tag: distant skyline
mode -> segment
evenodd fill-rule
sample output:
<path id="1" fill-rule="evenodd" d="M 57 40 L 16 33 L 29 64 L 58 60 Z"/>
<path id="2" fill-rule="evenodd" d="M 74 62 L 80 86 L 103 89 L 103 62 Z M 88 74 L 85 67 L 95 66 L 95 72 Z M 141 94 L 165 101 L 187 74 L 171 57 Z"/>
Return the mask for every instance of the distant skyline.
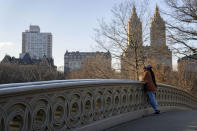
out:
<path id="1" fill-rule="evenodd" d="M 124 0 L 67 0 L 0 0 L 0 57 L 0 61 L 7 54 L 18 58 L 20 53 L 22 52 L 22 32 L 28 29 L 30 24 L 35 25 L 39 25 L 42 32 L 51 32 L 53 36 L 53 49 L 52 54 L 54 59 L 55 65 L 60 66 L 64 66 L 64 54 L 66 50 L 71 51 L 97 51 L 97 44 L 94 40 L 94 33 L 93 29 L 98 26 L 98 20 L 103 18 L 107 20 L 111 20 L 111 10 L 114 5 L 124 1 Z M 150 0 L 152 16 L 154 11 L 156 2 L 160 8 L 163 8 L 164 0 Z"/>

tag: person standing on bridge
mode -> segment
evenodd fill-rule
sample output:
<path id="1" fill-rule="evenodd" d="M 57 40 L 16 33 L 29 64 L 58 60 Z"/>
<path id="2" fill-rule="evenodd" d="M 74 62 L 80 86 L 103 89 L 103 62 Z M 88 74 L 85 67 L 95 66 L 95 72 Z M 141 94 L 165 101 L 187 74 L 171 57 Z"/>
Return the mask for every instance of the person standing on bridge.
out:
<path id="1" fill-rule="evenodd" d="M 152 70 L 152 66 L 151 65 L 148 65 L 144 66 L 144 74 L 142 78 L 142 81 L 145 82 L 145 90 L 148 96 L 148 103 L 152 106 L 155 111 L 155 114 L 160 114 L 160 111 L 159 111 L 157 102 L 155 97 L 155 93 L 157 89 L 157 86 L 154 73 Z"/>

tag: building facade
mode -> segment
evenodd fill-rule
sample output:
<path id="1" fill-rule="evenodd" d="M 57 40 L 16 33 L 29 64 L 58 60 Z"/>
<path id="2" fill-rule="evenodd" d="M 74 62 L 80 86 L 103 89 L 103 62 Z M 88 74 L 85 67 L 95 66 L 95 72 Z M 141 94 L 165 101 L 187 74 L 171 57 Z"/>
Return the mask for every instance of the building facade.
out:
<path id="1" fill-rule="evenodd" d="M 197 54 L 193 54 L 193 55 L 186 56 L 179 59 L 178 60 L 178 73 L 180 86 L 189 90 L 193 92 L 193 93 L 197 93 Z"/>
<path id="2" fill-rule="evenodd" d="M 26 54 L 24 53 L 29 53 L 30 57 L 34 59 L 42 59 L 44 55 L 45 56 L 48 58 L 52 58 L 52 34 L 50 33 L 44 33 L 40 32 L 40 27 L 36 25 L 30 25 L 29 29 L 22 33 L 22 53 L 20 54 L 20 58 L 21 58 Z"/>
<path id="3" fill-rule="evenodd" d="M 69 52 L 67 50 L 64 56 L 64 73 L 66 74 L 72 72 L 72 71 L 81 69 L 81 68 L 85 62 L 88 58 L 92 58 L 96 59 L 98 57 L 96 56 L 101 56 L 103 60 L 107 60 L 107 63 L 110 68 L 111 68 L 111 56 L 110 52 L 78 52 L 80 51 L 73 52 Z"/>
<path id="4" fill-rule="evenodd" d="M 178 60 L 178 72 L 181 73 L 185 72 L 192 73 L 197 73 L 197 54 L 193 54 L 193 55 L 183 57 Z"/>
<path id="5" fill-rule="evenodd" d="M 135 7 L 133 7 L 132 12 L 132 14 L 128 22 L 127 35 L 128 33 L 128 44 L 126 48 L 121 57 L 121 72 L 123 76 L 128 76 L 124 78 L 134 79 L 137 79 L 135 74 L 136 70 L 140 69 L 141 67 L 142 69 L 145 64 L 153 64 L 159 66 L 159 65 L 163 65 L 168 68 L 172 70 L 172 53 L 166 44 L 166 35 L 165 22 L 160 15 L 158 7 L 156 5 L 154 16 L 151 20 L 150 31 L 150 46 L 143 46 L 142 33 L 142 23 L 137 15 Z"/>

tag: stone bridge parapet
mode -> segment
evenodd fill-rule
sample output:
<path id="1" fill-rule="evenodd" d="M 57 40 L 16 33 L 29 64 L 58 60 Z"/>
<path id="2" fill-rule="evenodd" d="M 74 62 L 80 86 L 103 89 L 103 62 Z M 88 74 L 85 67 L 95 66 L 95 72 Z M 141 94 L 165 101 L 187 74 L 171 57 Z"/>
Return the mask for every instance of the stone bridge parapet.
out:
<path id="1" fill-rule="evenodd" d="M 103 79 L 86 79 L 80 80 L 60 80 L 52 81 L 11 84 L 0 85 L 0 131 L 7 131 L 17 130 L 26 131 L 53 131 L 76 130 L 102 130 L 121 123 L 152 113 L 152 110 L 147 103 L 147 96 L 146 96 L 143 88 L 144 84 L 143 82 L 129 80 Z M 158 90 L 156 95 L 159 106 L 162 111 L 167 111 L 177 109 L 197 109 L 197 98 L 182 90 L 168 85 L 158 84 Z"/>

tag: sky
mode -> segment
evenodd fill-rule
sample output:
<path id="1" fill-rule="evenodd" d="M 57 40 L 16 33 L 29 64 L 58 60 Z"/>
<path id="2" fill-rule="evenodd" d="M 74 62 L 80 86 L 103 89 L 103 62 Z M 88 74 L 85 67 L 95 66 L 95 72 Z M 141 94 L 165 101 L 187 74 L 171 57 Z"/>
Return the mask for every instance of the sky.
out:
<path id="1" fill-rule="evenodd" d="M 53 45 L 52 54 L 54 59 L 55 65 L 60 66 L 64 66 L 64 54 L 66 50 L 71 51 L 97 51 L 97 44 L 94 40 L 95 35 L 93 29 L 98 26 L 98 20 L 103 18 L 107 20 L 110 20 L 112 16 L 111 9 L 115 5 L 125 0 L 0 0 L 0 60 L 2 60 L 5 55 L 8 54 L 17 58 L 18 58 L 22 50 L 22 32 L 28 29 L 30 24 L 35 25 L 39 25 L 42 32 L 51 32 L 53 36 Z M 152 11 L 153 13 L 156 2 L 162 9 L 163 5 L 163 0 L 151 0 Z"/>

